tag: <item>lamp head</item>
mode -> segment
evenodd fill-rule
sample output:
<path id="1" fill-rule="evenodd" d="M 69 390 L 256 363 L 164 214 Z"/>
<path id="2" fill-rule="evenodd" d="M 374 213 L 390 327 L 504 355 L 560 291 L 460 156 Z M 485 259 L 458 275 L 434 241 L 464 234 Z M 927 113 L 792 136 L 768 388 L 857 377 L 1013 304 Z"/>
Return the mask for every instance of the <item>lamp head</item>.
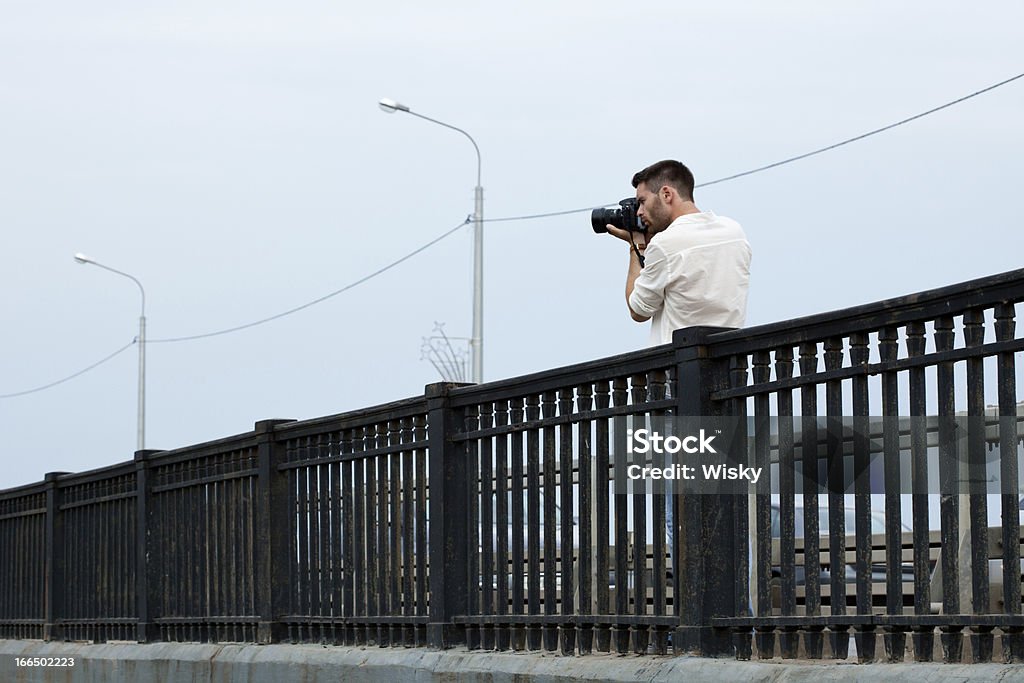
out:
<path id="1" fill-rule="evenodd" d="M 74 260 L 79 263 L 82 264 L 92 263 L 93 261 L 91 258 L 84 254 L 79 252 L 74 255 Z"/>
<path id="2" fill-rule="evenodd" d="M 382 98 L 378 103 L 380 108 L 387 113 L 394 113 L 397 111 L 409 112 L 410 111 L 409 107 L 399 103 L 389 98 Z"/>

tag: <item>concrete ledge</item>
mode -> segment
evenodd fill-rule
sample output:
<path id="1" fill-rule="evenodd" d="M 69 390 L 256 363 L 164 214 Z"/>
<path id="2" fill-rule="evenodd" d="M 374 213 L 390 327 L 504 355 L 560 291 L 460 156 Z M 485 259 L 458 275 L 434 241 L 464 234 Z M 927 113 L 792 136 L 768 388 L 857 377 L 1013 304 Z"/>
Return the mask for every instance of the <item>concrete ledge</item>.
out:
<path id="1" fill-rule="evenodd" d="M 182 644 L 170 643 L 140 644 L 126 643 L 90 644 L 29 641 L 0 641 L 0 682 L 133 683 L 137 681 L 159 681 L 169 683 L 329 683 L 374 683 L 378 681 L 413 683 L 464 681 L 475 683 L 567 683 L 583 680 L 605 683 L 640 681 L 655 683 L 684 680 L 688 683 L 737 680 L 788 683 L 827 683 L 843 681 L 914 681 L 925 679 L 932 683 L 949 683 L 975 680 L 1024 681 L 1024 666 L 1000 664 L 859 664 L 798 661 L 745 662 L 687 657 L 624 656 L 601 654 L 584 657 L 563 657 L 550 654 L 473 652 L 463 650 L 435 651 L 420 649 L 328 647 L 302 645 Z M 73 668 L 17 667 L 15 657 L 74 658 Z"/>

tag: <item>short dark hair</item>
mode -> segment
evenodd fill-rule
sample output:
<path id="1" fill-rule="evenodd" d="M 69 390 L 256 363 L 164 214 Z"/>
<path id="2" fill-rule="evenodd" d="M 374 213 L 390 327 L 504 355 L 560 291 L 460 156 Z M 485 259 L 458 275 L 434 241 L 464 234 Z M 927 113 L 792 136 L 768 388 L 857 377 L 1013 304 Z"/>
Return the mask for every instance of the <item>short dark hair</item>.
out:
<path id="1" fill-rule="evenodd" d="M 673 187 L 685 199 L 692 201 L 695 182 L 692 172 L 681 162 L 673 160 L 664 160 L 655 163 L 643 169 L 635 174 L 632 179 L 632 186 L 636 188 L 643 182 L 653 193 L 665 185 Z"/>

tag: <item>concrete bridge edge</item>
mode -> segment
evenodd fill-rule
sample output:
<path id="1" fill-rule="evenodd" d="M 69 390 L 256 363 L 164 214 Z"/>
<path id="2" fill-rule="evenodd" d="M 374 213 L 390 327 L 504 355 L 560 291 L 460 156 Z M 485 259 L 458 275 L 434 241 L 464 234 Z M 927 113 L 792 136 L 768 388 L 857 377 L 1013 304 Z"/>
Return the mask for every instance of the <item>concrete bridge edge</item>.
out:
<path id="1" fill-rule="evenodd" d="M 139 680 L 172 683 L 284 683 L 297 680 L 306 683 L 374 683 L 381 680 L 396 683 L 470 682 L 474 683 L 568 683 L 582 680 L 606 683 L 685 681 L 689 683 L 736 680 L 781 683 L 828 683 L 846 681 L 927 681 L 937 683 L 972 680 L 1024 681 L 1024 665 L 992 664 L 866 664 L 800 661 L 745 662 L 718 658 L 599 655 L 569 658 L 552 654 L 385 648 L 365 648 L 282 644 L 276 645 L 155 643 L 149 644 L 121 643 L 91 644 L 0 640 L 0 681 L 22 683 L 134 683 Z M 53 660 L 74 658 L 74 666 L 18 666 L 18 658 Z"/>

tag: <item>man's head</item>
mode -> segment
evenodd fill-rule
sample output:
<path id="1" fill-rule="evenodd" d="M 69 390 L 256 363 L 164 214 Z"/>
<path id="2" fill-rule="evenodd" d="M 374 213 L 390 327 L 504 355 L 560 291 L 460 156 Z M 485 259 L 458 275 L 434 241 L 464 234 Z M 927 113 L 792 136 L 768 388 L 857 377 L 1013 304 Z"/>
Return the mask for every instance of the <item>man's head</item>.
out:
<path id="1" fill-rule="evenodd" d="M 633 175 L 632 184 L 636 189 L 636 196 L 639 203 L 638 215 L 648 227 L 649 233 L 657 233 L 664 229 L 679 216 L 697 211 L 693 203 L 694 178 L 689 169 L 680 162 L 672 160 L 664 160 L 651 165 Z"/>

